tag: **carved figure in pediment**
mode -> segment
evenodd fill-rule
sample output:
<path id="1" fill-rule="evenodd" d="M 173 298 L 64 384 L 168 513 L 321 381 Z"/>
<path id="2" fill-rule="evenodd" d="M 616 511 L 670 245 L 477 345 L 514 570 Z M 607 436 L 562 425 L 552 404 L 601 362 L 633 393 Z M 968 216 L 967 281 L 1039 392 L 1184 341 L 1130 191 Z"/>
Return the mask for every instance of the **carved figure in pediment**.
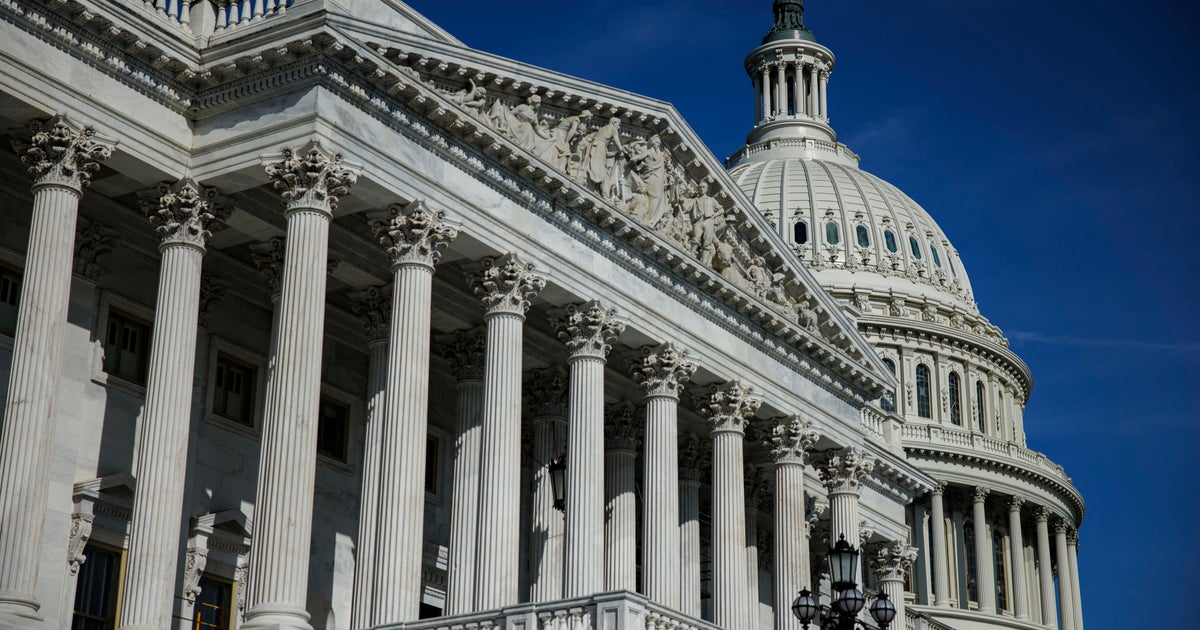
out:
<path id="1" fill-rule="evenodd" d="M 623 180 L 624 160 L 624 149 L 620 136 L 620 118 L 612 117 L 607 124 L 601 127 L 585 139 L 582 147 L 583 159 L 581 166 L 587 186 L 593 191 L 610 200 L 622 200 L 621 184 Z"/>
<path id="2" fill-rule="evenodd" d="M 564 118 L 551 129 L 545 119 L 539 121 L 538 144 L 534 151 L 540 158 L 556 168 L 568 172 L 575 144 L 581 135 L 582 131 L 592 118 L 592 112 L 585 110 L 581 114 Z"/>
<path id="3" fill-rule="evenodd" d="M 667 158 L 658 135 L 653 135 L 646 141 L 636 141 L 630 144 L 625 153 L 631 166 L 630 179 L 631 200 L 627 210 L 651 227 L 656 227 L 667 211 L 667 185 L 668 181 Z"/>
<path id="4" fill-rule="evenodd" d="M 471 79 L 467 88 L 448 95 L 448 99 L 464 108 L 472 111 L 483 116 L 486 104 L 487 96 L 486 88 L 476 85 L 473 79 Z"/>
<path id="5" fill-rule="evenodd" d="M 697 188 L 689 191 L 682 204 L 684 210 L 690 219 L 692 226 L 690 238 L 691 244 L 697 257 L 702 264 L 712 267 L 717 254 L 717 237 L 726 227 L 724 214 L 715 200 Z"/>

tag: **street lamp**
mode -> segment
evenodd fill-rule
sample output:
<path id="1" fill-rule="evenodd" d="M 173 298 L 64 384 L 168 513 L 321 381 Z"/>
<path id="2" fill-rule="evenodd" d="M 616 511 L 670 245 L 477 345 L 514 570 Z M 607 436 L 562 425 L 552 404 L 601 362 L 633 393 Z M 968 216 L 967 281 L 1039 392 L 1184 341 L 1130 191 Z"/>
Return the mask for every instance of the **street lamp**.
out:
<path id="1" fill-rule="evenodd" d="M 549 474 L 554 500 L 553 507 L 560 511 L 565 511 L 565 486 L 566 462 L 566 455 L 564 454 L 550 462 L 547 468 Z"/>
<path id="2" fill-rule="evenodd" d="M 853 630 L 857 627 L 868 628 L 856 618 L 866 603 L 865 596 L 859 591 L 855 580 L 859 558 L 859 551 L 846 542 L 844 536 L 840 536 L 838 541 L 830 550 L 828 557 L 832 587 L 833 600 L 829 612 L 820 623 L 821 630 Z M 806 588 L 801 590 L 792 605 L 792 612 L 806 630 L 819 612 L 819 603 L 812 593 Z M 886 630 L 897 614 L 896 608 L 885 593 L 879 593 L 875 601 L 869 608 L 869 614 L 881 630 Z"/>

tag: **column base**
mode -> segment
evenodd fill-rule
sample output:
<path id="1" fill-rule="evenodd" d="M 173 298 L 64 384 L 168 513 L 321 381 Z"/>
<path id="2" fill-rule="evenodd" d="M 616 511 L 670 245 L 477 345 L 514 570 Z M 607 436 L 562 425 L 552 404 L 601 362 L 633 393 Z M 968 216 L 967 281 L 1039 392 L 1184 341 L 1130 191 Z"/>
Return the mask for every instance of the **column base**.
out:
<path id="1" fill-rule="evenodd" d="M 40 604 L 35 600 L 15 594 L 0 594 L 0 630 L 26 630 L 34 623 L 43 621 L 43 617 L 39 614 Z"/>
<path id="2" fill-rule="evenodd" d="M 244 630 L 313 630 L 310 622 L 310 616 L 306 611 L 295 608 L 283 606 L 258 606 L 251 609 L 247 614 L 246 619 L 239 627 Z"/>

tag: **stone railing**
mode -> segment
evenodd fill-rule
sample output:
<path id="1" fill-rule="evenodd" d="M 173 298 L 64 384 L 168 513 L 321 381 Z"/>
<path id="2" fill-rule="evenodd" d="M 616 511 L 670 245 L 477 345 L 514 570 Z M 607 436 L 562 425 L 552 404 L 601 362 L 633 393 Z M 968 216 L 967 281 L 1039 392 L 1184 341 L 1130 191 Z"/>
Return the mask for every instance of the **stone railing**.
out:
<path id="1" fill-rule="evenodd" d="M 283 14 L 288 7 L 301 0 L 141 0 L 144 9 L 152 12 L 164 19 L 192 31 L 197 35 L 207 35 Z"/>
<path id="2" fill-rule="evenodd" d="M 925 614 L 906 607 L 905 612 L 905 630 L 955 630 L 950 626 L 945 624 Z"/>
<path id="3" fill-rule="evenodd" d="M 779 138 L 765 141 L 742 147 L 725 161 L 727 165 L 732 164 L 742 159 L 765 151 L 783 148 L 801 148 L 806 150 L 829 154 L 857 164 L 861 158 L 845 145 L 813 138 Z"/>
<path id="4" fill-rule="evenodd" d="M 1064 482 L 1069 485 L 1072 481 L 1065 473 L 1063 467 L 1052 462 L 1044 454 L 1021 447 L 1019 444 L 982 434 L 928 424 L 905 423 L 902 428 L 903 438 L 907 443 L 917 441 L 959 447 L 987 454 L 997 455 L 1014 460 Z"/>
<path id="5" fill-rule="evenodd" d="M 701 620 L 692 618 L 654 603 L 639 595 L 625 591 L 617 591 L 588 597 L 518 605 L 496 610 L 396 624 L 380 626 L 380 630 L 483 630 L 491 628 L 511 630 L 720 630 L 717 626 Z"/>
<path id="6" fill-rule="evenodd" d="M 878 411 L 870 407 L 864 407 L 861 411 L 861 426 L 866 432 L 879 438 L 884 440 L 884 416 Z"/>

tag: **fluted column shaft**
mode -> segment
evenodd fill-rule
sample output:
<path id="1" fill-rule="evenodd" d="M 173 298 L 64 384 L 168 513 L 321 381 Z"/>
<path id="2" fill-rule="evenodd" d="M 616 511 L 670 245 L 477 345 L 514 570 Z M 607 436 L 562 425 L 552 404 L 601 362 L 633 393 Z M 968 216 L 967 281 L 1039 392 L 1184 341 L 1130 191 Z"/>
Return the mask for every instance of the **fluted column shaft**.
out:
<path id="1" fill-rule="evenodd" d="M 906 617 L 904 593 L 906 580 L 918 555 L 918 549 L 898 541 L 891 541 L 878 546 L 870 556 L 870 564 L 879 585 L 879 589 L 893 604 L 896 610 L 895 619 L 904 627 Z"/>
<path id="2" fill-rule="evenodd" d="M 386 337 L 372 340 L 369 345 L 368 382 L 368 392 L 358 531 L 355 564 L 355 578 L 351 617 L 351 627 L 357 629 L 370 626 L 373 597 L 374 569 L 377 550 L 377 535 L 380 473 L 380 456 L 386 399 L 388 344 Z"/>
<path id="3" fill-rule="evenodd" d="M 603 470 L 603 373 L 605 362 L 600 356 L 576 355 L 568 361 L 570 366 L 566 490 L 564 597 L 578 597 L 601 591 L 604 584 L 604 475 L 599 472 Z"/>
<path id="4" fill-rule="evenodd" d="M 545 602 L 562 599 L 564 531 L 564 514 L 554 507 L 554 494 L 548 466 L 549 462 L 562 454 L 559 445 L 564 444 L 566 421 L 562 414 L 540 416 L 534 419 L 533 449 L 535 458 L 543 464 L 535 473 L 534 477 L 532 526 L 533 530 L 532 559 L 530 598 L 532 602 Z"/>
<path id="5" fill-rule="evenodd" d="M 12 353 L 0 446 L 0 614 L 37 619 L 40 605 L 35 596 L 49 488 L 49 472 L 55 397 L 57 393 L 69 299 L 78 202 L 97 161 L 107 157 L 111 149 L 93 141 L 90 129 L 79 131 L 61 117 L 45 123 L 37 120 L 30 124 L 32 138 L 13 142 L 34 177 L 32 213 Z"/>
<path id="6" fill-rule="evenodd" d="M 805 106 L 805 100 L 803 92 L 803 67 L 800 61 L 795 61 L 792 65 L 793 71 L 791 84 L 793 95 L 793 115 L 798 117 L 803 114 Z"/>
<path id="7" fill-rule="evenodd" d="M 749 628 L 748 611 L 744 601 L 747 582 L 745 556 L 745 501 L 743 477 L 744 455 L 742 430 L 736 430 L 720 430 L 713 433 L 713 519 L 712 523 L 714 624 L 726 628 Z"/>
<path id="8" fill-rule="evenodd" d="M 637 592 L 637 564 L 636 549 L 637 502 L 635 483 L 635 469 L 636 451 L 624 448 L 607 449 L 605 456 L 605 501 L 604 538 L 605 542 L 604 565 L 604 586 L 607 591 L 622 590 Z"/>
<path id="9" fill-rule="evenodd" d="M 127 630 L 163 628 L 170 624 L 175 593 L 176 571 L 180 553 L 179 524 L 182 517 L 196 345 L 201 271 L 207 220 L 210 208 L 193 183 L 185 180 L 172 192 L 169 186 L 161 188 L 162 198 L 153 204 L 161 214 L 153 214 L 162 237 L 160 272 L 145 402 L 139 427 L 138 447 L 134 470 L 138 482 L 132 509 L 119 627 Z"/>
<path id="10" fill-rule="evenodd" d="M 544 279 L 532 273 L 532 266 L 512 254 L 501 258 L 485 258 L 479 270 L 468 272 L 468 280 L 482 299 L 485 309 L 486 337 L 484 379 L 484 404 L 481 424 L 479 530 L 489 532 L 478 539 L 475 593 L 475 610 L 483 610 L 517 604 L 519 595 L 519 566 L 520 516 L 517 507 L 520 500 L 520 470 L 523 325 L 530 298 L 544 287 Z"/>
<path id="11" fill-rule="evenodd" d="M 1078 560 L 1078 537 L 1077 534 L 1069 538 L 1068 543 L 1068 555 L 1073 595 L 1073 609 L 1075 620 L 1075 630 L 1083 630 L 1083 626 L 1081 596 L 1081 588 L 1079 579 Z"/>
<path id="12" fill-rule="evenodd" d="M 944 498 L 945 484 L 937 484 L 931 494 L 931 510 L 930 514 L 932 546 L 932 570 L 934 585 L 934 602 L 936 606 L 950 606 L 949 589 L 947 546 L 944 509 Z"/>
<path id="13" fill-rule="evenodd" d="M 819 79 L 820 111 L 820 118 L 824 121 L 828 121 L 827 96 L 828 72 L 821 72 Z"/>
<path id="14" fill-rule="evenodd" d="M 1059 620 L 1061 630 L 1077 630 L 1075 622 L 1074 599 L 1067 540 L 1067 525 L 1060 520 L 1055 526 L 1055 547 L 1058 572 L 1058 586 Z"/>
<path id="15" fill-rule="evenodd" d="M 476 541 L 479 536 L 478 523 L 479 477 L 481 444 L 481 423 L 484 398 L 484 384 L 482 378 L 470 378 L 458 381 L 456 388 L 456 405 L 457 431 L 455 447 L 450 534 L 448 583 L 445 613 L 451 615 L 472 612 L 474 601 L 476 550 Z"/>
<path id="16" fill-rule="evenodd" d="M 1043 617 L 1041 622 L 1049 628 L 1057 627 L 1054 586 L 1051 564 L 1051 555 L 1048 530 L 1048 512 L 1042 507 L 1035 514 L 1039 571 L 1039 577 Z"/>
<path id="17" fill-rule="evenodd" d="M 761 71 L 760 84 L 762 103 L 761 119 L 766 119 L 770 117 L 772 112 L 771 87 L 769 76 L 769 66 L 764 64 Z"/>
<path id="18" fill-rule="evenodd" d="M 681 588 L 681 559 L 687 560 L 690 550 L 682 546 L 684 530 L 690 527 L 695 529 L 697 556 L 699 539 L 698 506 L 696 520 L 681 519 L 681 510 L 678 450 L 678 398 L 673 391 L 647 394 L 645 401 L 645 436 L 643 486 L 645 495 L 643 522 L 643 560 L 644 592 L 649 599 L 664 606 L 677 609 L 681 607 L 681 591 L 694 587 L 687 578 L 683 579 Z M 695 590 L 698 605 L 699 582 L 697 557 Z M 698 482 L 694 488 L 698 498 Z"/>
<path id="19" fill-rule="evenodd" d="M 776 534 L 774 542 L 774 556 L 775 630 L 797 630 L 801 627 L 797 618 L 789 613 L 791 601 L 801 589 L 808 588 L 815 591 L 815 585 L 807 582 L 804 575 L 810 561 L 806 541 L 802 533 L 805 527 L 804 466 L 802 459 L 792 458 L 777 462 L 774 472 L 775 490 L 774 530 Z"/>
<path id="20" fill-rule="evenodd" d="M 1015 617 L 1022 620 L 1029 619 L 1029 597 L 1026 579 L 1026 568 L 1021 515 L 1022 500 L 1014 496 L 1009 502 L 1009 524 L 1010 554 L 1012 561 L 1013 589 L 1014 593 L 1013 599 Z"/>
<path id="21" fill-rule="evenodd" d="M 979 608 L 980 612 L 994 612 L 996 608 L 996 581 L 994 556 L 988 537 L 988 524 L 985 507 L 988 490 L 981 488 L 976 488 L 973 499 L 974 542 L 975 548 L 978 586 Z"/>
<path id="22" fill-rule="evenodd" d="M 274 331 L 276 359 L 263 422 L 261 451 L 252 535 L 246 619 L 242 628 L 275 627 L 309 629 L 306 609 L 316 458 L 316 434 L 320 395 L 329 223 L 340 196 L 357 176 L 341 163 L 341 155 L 330 155 L 314 142 L 300 152 L 285 149 L 282 161 L 266 167 L 286 201 L 286 237 L 277 327 Z"/>
<path id="23" fill-rule="evenodd" d="M 787 91 L 785 78 L 786 66 L 783 62 L 777 62 L 775 67 L 776 75 L 777 105 L 776 106 L 777 114 L 782 116 L 787 114 L 788 104 Z"/>
<path id="24" fill-rule="evenodd" d="M 678 610 L 692 617 L 699 618 L 701 614 L 701 572 L 699 506 L 700 480 L 688 478 L 680 481 L 680 503 L 679 520 L 680 556 L 679 603 Z"/>
<path id="25" fill-rule="evenodd" d="M 746 602 L 747 612 L 752 627 L 756 627 L 758 616 L 759 590 L 758 560 L 759 556 L 757 520 L 759 511 L 754 507 L 754 501 L 751 497 L 746 507 L 746 544 L 745 557 L 747 581 L 746 586 Z"/>
<path id="26" fill-rule="evenodd" d="M 809 80 L 808 84 L 809 88 L 808 109 L 809 116 L 813 118 L 818 118 L 820 113 L 818 102 L 818 71 L 816 65 L 814 64 L 809 66 Z"/>

